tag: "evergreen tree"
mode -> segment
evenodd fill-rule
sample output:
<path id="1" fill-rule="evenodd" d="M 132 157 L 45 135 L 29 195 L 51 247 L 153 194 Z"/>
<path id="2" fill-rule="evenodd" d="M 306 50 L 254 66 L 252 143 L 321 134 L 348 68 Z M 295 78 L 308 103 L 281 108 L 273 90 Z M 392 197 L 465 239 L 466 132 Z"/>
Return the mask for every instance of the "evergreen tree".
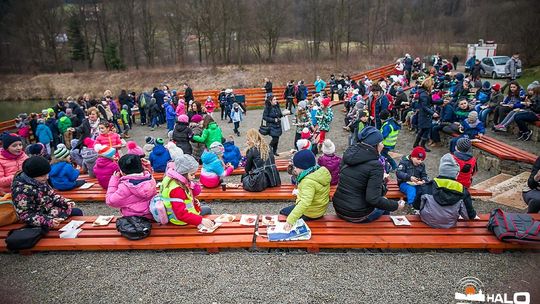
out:
<path id="1" fill-rule="evenodd" d="M 112 69 L 119 70 L 124 69 L 125 67 L 119 56 L 117 45 L 115 42 L 111 42 L 107 44 L 105 51 L 105 59 L 107 64 L 105 65 Z"/>
<path id="2" fill-rule="evenodd" d="M 83 36 L 81 32 L 81 28 L 80 23 L 77 17 L 74 15 L 69 18 L 68 25 L 68 41 L 70 48 L 70 56 L 71 60 L 78 61 L 83 61 L 88 58 L 86 58 L 85 42 Z"/>

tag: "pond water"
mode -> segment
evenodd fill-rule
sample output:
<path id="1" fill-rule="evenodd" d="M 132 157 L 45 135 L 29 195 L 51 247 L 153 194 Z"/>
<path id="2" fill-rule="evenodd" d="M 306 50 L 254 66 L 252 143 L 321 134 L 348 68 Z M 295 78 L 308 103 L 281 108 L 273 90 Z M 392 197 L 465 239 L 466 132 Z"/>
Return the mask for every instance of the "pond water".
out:
<path id="1" fill-rule="evenodd" d="M 44 109 L 54 106 L 54 101 L 48 100 L 40 100 L 36 101 L 26 100 L 24 101 L 0 101 L 0 121 L 4 121 L 14 119 L 17 115 L 21 113 L 25 113 L 29 114 L 33 112 L 37 113 Z"/>

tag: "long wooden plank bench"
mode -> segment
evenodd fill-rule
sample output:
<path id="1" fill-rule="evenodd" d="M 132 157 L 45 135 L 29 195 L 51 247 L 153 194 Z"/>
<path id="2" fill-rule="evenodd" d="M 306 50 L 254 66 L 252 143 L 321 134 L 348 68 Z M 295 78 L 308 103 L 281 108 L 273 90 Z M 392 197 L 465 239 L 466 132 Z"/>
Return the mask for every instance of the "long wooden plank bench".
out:
<path id="1" fill-rule="evenodd" d="M 252 247 L 255 226 L 243 226 L 239 224 L 239 215 L 234 223 L 225 223 L 212 234 L 199 233 L 196 227 L 190 225 L 184 226 L 179 226 L 171 224 L 163 225 L 153 223 L 151 235 L 143 240 L 132 241 L 122 237 L 116 228 L 114 219 L 108 226 L 95 227 L 91 225 L 97 216 L 85 216 L 83 217 L 73 217 L 68 220 L 83 220 L 87 222 L 81 227 L 83 231 L 74 239 L 60 239 L 58 229 L 52 230 L 29 251 L 102 251 L 125 250 L 154 250 L 177 249 L 203 249 L 213 253 L 225 248 L 248 248 Z M 13 229 L 21 228 L 23 224 L 14 224 L 8 226 L 0 227 L 0 252 L 7 251 L 5 240 L 9 231 Z M 217 215 L 209 215 L 208 218 L 214 219 Z"/>
<path id="2" fill-rule="evenodd" d="M 303 241 L 271 242 L 265 237 L 266 227 L 259 225 L 256 241 L 256 248 L 303 248 L 311 252 L 317 252 L 322 248 L 341 248 L 408 249 L 471 249 L 488 250 L 495 253 L 508 249 L 531 249 L 540 250 L 540 245 L 524 245 L 502 242 L 497 239 L 486 227 L 490 214 L 480 214 L 480 220 L 468 221 L 459 221 L 456 228 L 446 229 L 433 229 L 421 221 L 419 216 L 409 214 L 407 217 L 412 226 L 395 226 L 389 216 L 383 216 L 379 219 L 371 223 L 357 224 L 344 221 L 333 215 L 328 215 L 318 220 L 306 222 L 312 232 L 311 240 Z M 534 219 L 540 220 L 540 214 L 533 214 Z M 280 215 L 280 221 L 285 221 L 286 217 Z"/>
<path id="3" fill-rule="evenodd" d="M 511 145 L 507 144 L 492 137 L 487 136 L 483 136 L 481 140 L 473 142 L 473 146 L 479 149 L 494 155 L 498 158 L 504 160 L 509 160 L 534 164 L 538 156 L 534 154 L 520 149 Z M 454 138 L 458 136 L 457 134 L 453 134 Z"/>

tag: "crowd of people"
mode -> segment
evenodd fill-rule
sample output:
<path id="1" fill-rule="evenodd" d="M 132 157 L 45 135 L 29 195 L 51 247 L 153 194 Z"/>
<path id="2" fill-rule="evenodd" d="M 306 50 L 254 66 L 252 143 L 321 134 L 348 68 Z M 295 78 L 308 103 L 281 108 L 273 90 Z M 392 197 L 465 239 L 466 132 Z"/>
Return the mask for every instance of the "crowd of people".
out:
<path id="1" fill-rule="evenodd" d="M 204 216 L 212 211 L 197 200 L 197 195 L 206 188 L 226 187 L 225 179 L 238 167 L 244 167 L 241 184 L 245 191 L 260 191 L 282 185 L 276 162 L 280 135 L 290 130 L 289 117 L 293 117 L 291 132 L 295 133 L 288 171 L 295 186 L 296 203 L 279 211 L 286 216 L 289 229 L 300 218 L 310 220 L 323 217 L 330 202 L 330 186 L 337 185 L 332 202 L 338 216 L 350 222 L 371 222 L 383 215 L 407 207 L 409 213 L 419 213 L 423 221 L 434 227 L 454 227 L 459 217 L 470 220 L 477 218 L 469 190 L 477 169 L 476 160 L 472 154 L 472 141 L 481 139 L 493 112 L 494 130 L 505 131 L 513 121 L 519 126 L 521 140 L 530 140 L 531 134 L 526 122 L 537 121 L 540 113 L 540 85 L 536 80 L 524 90 L 513 80 L 502 86 L 481 81 L 473 75 L 451 74 L 444 60 L 437 59 L 433 68 L 424 69 L 420 61 L 407 54 L 396 66 L 396 74 L 386 78 L 354 80 L 345 75 L 331 76 L 327 83 L 318 76 L 310 93 L 304 82 L 291 80 L 282 94 L 273 91 L 272 81 L 265 79 L 264 88 L 266 99 L 259 129 L 249 128 L 246 133 L 246 149 L 242 153 L 232 137 L 225 138 L 213 111 L 218 108 L 210 96 L 204 103 L 194 100 L 192 88 L 185 83 L 183 95 L 166 87 L 137 95 L 122 90 L 116 99 L 108 89 L 98 101 L 86 93 L 77 99 L 69 97 L 41 113 L 21 114 L 17 119 L 18 133 L 3 133 L 0 155 L 0 192 L 11 193 L 20 220 L 34 226 L 55 227 L 71 215 L 81 215 L 82 211 L 56 192 L 76 189 L 86 182 L 80 178 L 83 173 L 96 177 L 100 186 L 107 190 L 106 203 L 124 215 L 153 219 L 151 204 L 157 199 L 162 200 L 169 222 L 179 225 L 189 224 L 211 227 L 215 224 Z M 240 137 L 240 124 L 246 111 L 245 104 L 236 102 L 232 89 L 223 89 L 219 96 L 220 119 L 233 124 L 233 132 Z M 343 101 L 344 123 L 348 147 L 342 156 L 337 155 L 335 145 L 327 135 L 335 121 L 332 106 Z M 437 178 L 428 177 L 424 163 L 432 146 L 441 145 L 441 132 L 456 135 L 450 142 L 449 152 L 441 158 Z M 147 136 L 142 147 L 130 138 L 129 132 L 136 122 L 136 110 L 140 115 L 140 125 L 152 129 L 165 124 L 168 132 L 166 138 Z M 524 196 L 531 212 L 540 212 L 540 157 L 529 179 L 530 190 Z M 408 154 L 397 163 L 391 155 L 404 128 L 417 133 Z M 394 174 L 405 200 L 394 201 L 386 198 L 387 184 Z M 159 188 L 153 176 L 154 172 L 164 172 L 164 178 Z M 202 164 L 198 182 L 194 177 Z"/>

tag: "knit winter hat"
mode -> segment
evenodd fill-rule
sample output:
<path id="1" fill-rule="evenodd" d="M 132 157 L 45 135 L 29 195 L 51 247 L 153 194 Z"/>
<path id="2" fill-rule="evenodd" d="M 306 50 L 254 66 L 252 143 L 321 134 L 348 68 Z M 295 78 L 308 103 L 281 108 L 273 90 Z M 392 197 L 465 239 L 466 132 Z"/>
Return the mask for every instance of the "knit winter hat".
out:
<path id="1" fill-rule="evenodd" d="M 304 100 L 303 100 L 299 102 L 297 106 L 299 107 L 297 108 L 306 109 L 307 107 L 307 102 Z"/>
<path id="2" fill-rule="evenodd" d="M 294 154 L 293 159 L 293 163 L 294 167 L 305 170 L 306 169 L 310 168 L 316 165 L 316 160 L 315 156 L 311 150 L 301 150 Z"/>
<path id="3" fill-rule="evenodd" d="M 153 137 L 147 136 L 146 135 L 145 140 L 146 144 L 149 144 L 154 145 L 155 143 L 155 139 Z"/>
<path id="4" fill-rule="evenodd" d="M 3 149 L 6 150 L 7 150 L 10 145 L 14 143 L 19 141 L 22 142 L 21 138 L 16 134 L 14 133 L 9 133 L 5 132 L 2 136 L 2 141 Z"/>
<path id="5" fill-rule="evenodd" d="M 79 141 L 78 139 L 72 139 L 70 142 L 71 148 L 73 149 L 78 145 Z"/>
<path id="6" fill-rule="evenodd" d="M 57 145 L 56 150 L 55 150 L 53 155 L 55 159 L 61 160 L 66 159 L 70 154 L 70 150 L 63 144 L 61 143 Z"/>
<path id="7" fill-rule="evenodd" d="M 213 142 L 210 146 L 210 150 L 215 153 L 215 154 L 219 156 L 219 155 L 223 155 L 224 151 L 224 146 L 219 142 Z"/>
<path id="8" fill-rule="evenodd" d="M 164 139 L 162 138 L 156 138 L 155 140 L 155 144 L 158 145 L 163 145 L 164 143 Z"/>
<path id="9" fill-rule="evenodd" d="M 379 143 L 383 141 L 383 137 L 380 131 L 375 128 L 375 127 L 371 126 L 367 126 L 359 133 L 358 134 L 358 139 L 362 142 L 368 145 L 374 146 L 374 147 L 378 145 Z"/>
<path id="10" fill-rule="evenodd" d="M 183 114 L 181 114 L 180 116 L 179 114 L 177 121 L 178 119 L 178 122 L 184 123 L 188 123 L 189 121 L 189 117 L 187 115 Z"/>
<path id="11" fill-rule="evenodd" d="M 24 161 L 22 167 L 23 172 L 29 177 L 33 178 L 45 175 L 49 173 L 51 169 L 51 167 L 48 160 L 41 156 L 32 156 Z"/>
<path id="12" fill-rule="evenodd" d="M 113 158 L 116 152 L 116 149 L 112 147 L 108 146 L 101 145 L 99 144 L 95 144 L 94 147 L 94 149 L 98 154 L 100 156 L 111 159 Z"/>
<path id="13" fill-rule="evenodd" d="M 322 146 L 322 150 L 323 154 L 327 155 L 331 155 L 335 153 L 335 144 L 329 139 L 325 139 Z"/>
<path id="14" fill-rule="evenodd" d="M 390 113 L 389 111 L 385 109 L 380 112 L 379 116 L 381 120 L 386 120 L 390 117 Z"/>
<path id="15" fill-rule="evenodd" d="M 460 73 L 459 73 L 455 75 L 455 77 L 458 81 L 462 82 L 460 81 L 463 81 L 464 77 L 464 74 Z"/>
<path id="16" fill-rule="evenodd" d="M 465 153 L 469 153 L 472 147 L 472 143 L 470 139 L 465 137 L 463 137 L 459 139 L 458 140 L 456 143 L 456 149 L 460 152 Z"/>
<path id="17" fill-rule="evenodd" d="M 478 118 L 478 113 L 476 111 L 472 111 L 470 112 L 469 112 L 468 116 L 468 120 L 471 121 L 476 121 Z"/>
<path id="18" fill-rule="evenodd" d="M 172 160 L 174 161 L 177 157 L 184 154 L 182 149 L 177 146 L 176 145 L 174 142 L 168 142 L 166 146 L 166 147 L 168 150 Z"/>
<path id="19" fill-rule="evenodd" d="M 484 81 L 482 85 L 482 88 L 487 90 L 488 89 L 492 86 L 491 85 L 489 81 Z"/>
<path id="20" fill-rule="evenodd" d="M 309 139 L 311 136 L 311 134 L 308 128 L 303 128 L 302 132 L 301 133 L 301 139 Z"/>
<path id="21" fill-rule="evenodd" d="M 93 140 L 89 137 L 88 137 L 83 140 L 83 144 L 87 147 L 91 149 L 93 149 L 95 144 L 94 140 Z"/>
<path id="22" fill-rule="evenodd" d="M 326 97 L 328 98 L 324 98 L 322 101 L 322 104 L 325 108 L 329 106 L 330 104 L 330 98 Z"/>
<path id="23" fill-rule="evenodd" d="M 199 164 L 193 156 L 187 154 L 183 154 L 178 156 L 178 157 L 174 159 L 175 169 L 176 172 L 183 175 L 189 173 L 194 173 L 198 170 Z"/>
<path id="24" fill-rule="evenodd" d="M 458 164 L 450 153 L 447 153 L 441 158 L 439 168 L 439 176 L 451 178 L 455 179 L 456 178 L 458 174 L 460 169 Z"/>
<path id="25" fill-rule="evenodd" d="M 307 149 L 310 150 L 311 148 L 311 142 L 307 139 L 299 139 L 298 141 L 297 139 L 296 146 L 298 151 Z"/>
<path id="26" fill-rule="evenodd" d="M 123 173 L 127 175 L 129 174 L 142 173 L 144 170 L 142 164 L 141 159 L 138 155 L 132 154 L 126 154 L 119 159 L 118 163 L 119 167 L 122 172 Z"/>
<path id="27" fill-rule="evenodd" d="M 196 114 L 192 116 L 191 121 L 191 122 L 196 123 L 200 123 L 203 119 L 203 117 L 201 115 L 197 114 Z"/>
<path id="28" fill-rule="evenodd" d="M 527 91 L 531 91 L 535 89 L 536 87 L 540 86 L 540 82 L 538 81 L 534 81 L 527 86 Z"/>
<path id="29" fill-rule="evenodd" d="M 492 88 L 493 90 L 498 92 L 499 90 L 500 92 L 501 86 L 499 83 L 497 83 L 493 85 Z"/>
<path id="30" fill-rule="evenodd" d="M 426 152 L 424 148 L 420 146 L 414 147 L 411 153 L 410 156 L 416 158 L 423 160 L 425 160 L 426 156 Z"/>
<path id="31" fill-rule="evenodd" d="M 139 147 L 135 141 L 128 141 L 126 145 L 127 147 L 127 154 L 130 154 L 140 156 L 144 156 L 145 154 L 142 148 L 140 146 Z"/>
<path id="32" fill-rule="evenodd" d="M 361 110 L 364 109 L 365 105 L 365 102 L 362 100 L 360 100 L 356 102 L 355 107 L 357 110 Z"/>
<path id="33" fill-rule="evenodd" d="M 26 153 L 28 156 L 33 155 L 37 155 L 44 156 L 45 154 L 45 146 L 41 143 L 36 143 L 28 146 L 27 145 L 26 152 Z"/>

